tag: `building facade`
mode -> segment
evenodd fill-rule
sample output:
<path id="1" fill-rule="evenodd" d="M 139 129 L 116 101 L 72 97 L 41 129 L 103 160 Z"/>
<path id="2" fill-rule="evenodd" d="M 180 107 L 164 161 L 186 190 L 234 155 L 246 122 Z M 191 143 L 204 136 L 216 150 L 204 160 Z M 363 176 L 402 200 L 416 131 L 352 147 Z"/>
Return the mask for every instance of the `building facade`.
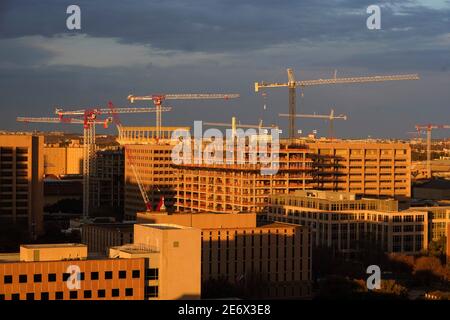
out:
<path id="1" fill-rule="evenodd" d="M 245 283 L 251 283 L 253 288 L 257 293 L 253 293 L 255 298 L 308 298 L 311 294 L 311 252 L 310 231 L 306 227 L 285 223 L 265 223 L 257 222 L 257 213 L 176 213 L 170 214 L 157 212 L 147 213 L 138 213 L 138 221 L 142 223 L 175 223 L 201 229 L 201 276 L 203 285 L 207 287 L 208 283 L 215 280 L 225 281 L 234 286 L 238 287 Z"/>
<path id="2" fill-rule="evenodd" d="M 43 190 L 44 160 L 43 151 L 44 143 L 43 136 L 23 134 L 0 134 L 0 220 L 2 224 L 13 224 L 26 228 L 33 239 L 43 233 L 43 216 L 44 194 Z"/>
<path id="3" fill-rule="evenodd" d="M 272 196 L 266 209 L 267 220 L 291 223 L 306 226 L 311 229 L 313 246 L 322 246 L 331 247 L 343 253 L 351 255 L 357 253 L 365 241 L 369 241 L 373 244 L 377 244 L 382 251 L 391 253 L 417 254 L 428 247 L 429 232 L 428 223 L 428 212 L 411 208 L 407 210 L 399 210 L 397 200 L 390 199 L 384 200 L 358 198 L 355 194 L 343 192 L 331 192 L 312 190 L 308 191 L 299 191 L 294 194 Z"/>
<path id="4" fill-rule="evenodd" d="M 54 175 L 58 176 L 67 175 L 78 175 L 82 174 L 83 156 L 83 147 L 79 140 L 72 140 L 67 143 L 53 143 L 45 144 L 44 149 L 44 175 Z"/>
<path id="5" fill-rule="evenodd" d="M 162 127 L 162 138 L 156 139 L 156 127 L 122 127 L 119 132 L 119 136 L 117 140 L 126 149 L 125 156 L 125 181 L 124 204 L 125 218 L 129 220 L 136 220 L 136 213 L 145 210 L 146 207 L 140 191 L 132 165 L 132 163 L 146 191 L 150 201 L 154 208 L 164 196 L 166 208 L 171 208 L 175 202 L 174 198 L 176 193 L 177 179 L 176 171 L 172 166 L 172 159 L 171 154 L 176 141 L 171 140 L 171 135 L 174 130 L 189 128 L 169 127 Z"/>
<path id="6" fill-rule="evenodd" d="M 310 188 L 312 179 L 312 162 L 308 155 L 307 149 L 301 146 L 293 146 L 282 145 L 279 150 L 278 159 L 278 171 L 273 174 L 262 174 L 262 165 L 246 163 L 241 164 L 235 163 L 228 163 L 223 165 L 207 164 L 185 164 L 175 165 L 179 181 L 177 185 L 176 206 L 179 212 L 210 212 L 225 213 L 248 212 L 261 212 L 267 202 L 269 196 L 275 194 L 289 193 Z M 250 157 L 246 153 L 246 158 Z"/>
<path id="7" fill-rule="evenodd" d="M 101 256 L 108 256 L 109 248 L 113 247 L 133 243 L 133 223 L 90 223 L 88 224 L 83 224 L 81 228 L 81 242 L 87 245 L 89 254 Z"/>
<path id="8" fill-rule="evenodd" d="M 306 143 L 314 161 L 314 189 L 349 192 L 357 194 L 390 197 L 411 197 L 411 149 L 408 143 L 334 140 L 333 140 L 331 141 L 315 141 Z"/>

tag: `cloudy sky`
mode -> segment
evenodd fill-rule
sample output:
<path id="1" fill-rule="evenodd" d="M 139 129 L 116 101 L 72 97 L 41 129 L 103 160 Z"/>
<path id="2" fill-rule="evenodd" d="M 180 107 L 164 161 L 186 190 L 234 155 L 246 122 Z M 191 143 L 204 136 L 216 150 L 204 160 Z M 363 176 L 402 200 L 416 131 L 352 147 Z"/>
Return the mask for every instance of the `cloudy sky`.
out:
<path id="1" fill-rule="evenodd" d="M 252 91 L 254 81 L 286 81 L 286 67 L 294 68 L 298 79 L 311 79 L 332 77 L 335 69 L 338 76 L 356 76 L 413 73 L 420 73 L 421 80 L 371 84 L 337 85 L 306 88 L 296 107 L 300 113 L 328 113 L 332 107 L 338 113 L 347 114 L 350 119 L 335 124 L 337 135 L 345 137 L 406 137 L 416 123 L 450 123 L 450 0 L 397 0 L 393 1 L 357 0 L 254 0 L 147 0 L 75 0 L 0 0 L 0 130 L 18 130 L 43 129 L 81 132 L 81 128 L 64 125 L 15 124 L 15 116 L 50 116 L 57 105 L 69 109 L 105 105 L 111 99 L 117 106 L 127 106 L 126 96 L 131 93 L 138 95 L 157 93 L 232 92 L 241 94 L 241 99 L 230 101 L 167 101 L 174 109 L 162 116 L 165 125 L 191 125 L 194 120 L 229 122 L 234 115 L 243 123 L 256 124 L 260 118 L 267 124 L 278 123 L 285 129 L 288 121 L 277 113 L 287 113 L 287 88 L 269 90 L 265 97 Z M 81 30 L 67 30 L 66 25 L 66 7 L 75 3 L 81 7 Z M 367 30 L 367 7 L 373 4 L 381 7 L 381 30 Z M 298 120 L 298 125 L 305 133 L 317 128 L 320 135 L 327 135 L 327 124 L 318 120 Z M 132 125 L 154 125 L 154 114 L 123 116 L 122 123 Z M 450 136 L 443 129 L 437 136 Z"/>

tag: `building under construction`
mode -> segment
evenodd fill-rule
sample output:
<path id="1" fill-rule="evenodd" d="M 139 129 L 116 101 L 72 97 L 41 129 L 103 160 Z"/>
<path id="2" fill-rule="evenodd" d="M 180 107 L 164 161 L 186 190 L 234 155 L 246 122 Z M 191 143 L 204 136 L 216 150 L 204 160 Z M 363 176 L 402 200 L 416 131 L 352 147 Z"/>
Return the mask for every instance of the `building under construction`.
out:
<path id="1" fill-rule="evenodd" d="M 136 212 L 145 211 L 146 205 L 140 191 L 137 179 L 141 180 L 150 202 L 154 208 L 164 196 L 166 206 L 170 209 L 174 202 L 174 197 L 176 193 L 177 180 L 176 169 L 172 167 L 172 162 L 171 153 L 175 142 L 171 140 L 171 134 L 175 130 L 184 128 L 172 127 L 162 127 L 160 138 L 157 138 L 157 127 L 121 127 L 119 131 L 118 142 L 125 147 L 125 181 L 124 204 L 125 219 L 130 220 L 134 220 L 136 216 Z"/>

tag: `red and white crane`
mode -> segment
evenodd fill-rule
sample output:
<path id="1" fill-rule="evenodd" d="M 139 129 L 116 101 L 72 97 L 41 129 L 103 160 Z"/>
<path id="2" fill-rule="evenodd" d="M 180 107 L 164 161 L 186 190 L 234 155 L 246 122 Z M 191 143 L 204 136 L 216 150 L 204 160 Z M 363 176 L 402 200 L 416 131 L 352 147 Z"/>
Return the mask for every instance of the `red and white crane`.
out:
<path id="1" fill-rule="evenodd" d="M 90 190 L 91 178 L 94 172 L 95 166 L 96 145 L 95 136 L 95 126 L 100 124 L 107 128 L 110 123 L 113 122 L 113 116 L 118 113 L 143 113 L 156 112 L 158 108 L 116 108 L 113 114 L 111 107 L 113 103 L 109 102 L 109 108 L 94 108 L 66 111 L 60 108 L 55 109 L 55 114 L 59 117 L 17 117 L 17 122 L 34 123 L 52 123 L 75 124 L 83 124 L 83 219 L 87 219 L 89 216 Z M 171 107 L 163 107 L 158 111 L 170 111 Z"/>
<path id="2" fill-rule="evenodd" d="M 416 125 L 415 127 L 419 135 L 422 130 L 426 131 L 427 137 L 427 160 L 426 164 L 427 174 L 427 178 L 431 179 L 432 177 L 431 162 L 431 150 L 432 134 L 432 130 L 437 129 L 450 129 L 450 125 L 449 125 L 448 125 L 426 124 L 428 125 Z"/>
<path id="3" fill-rule="evenodd" d="M 152 101 L 157 109 L 156 114 L 156 122 L 157 138 L 160 138 L 161 134 L 162 119 L 161 116 L 162 104 L 164 100 L 193 100 L 216 99 L 222 99 L 226 100 L 231 99 L 238 98 L 241 96 L 238 94 L 224 94 L 220 93 L 214 94 L 195 94 L 157 94 L 142 96 L 137 96 L 130 94 L 127 99 L 132 103 L 135 101 Z"/>

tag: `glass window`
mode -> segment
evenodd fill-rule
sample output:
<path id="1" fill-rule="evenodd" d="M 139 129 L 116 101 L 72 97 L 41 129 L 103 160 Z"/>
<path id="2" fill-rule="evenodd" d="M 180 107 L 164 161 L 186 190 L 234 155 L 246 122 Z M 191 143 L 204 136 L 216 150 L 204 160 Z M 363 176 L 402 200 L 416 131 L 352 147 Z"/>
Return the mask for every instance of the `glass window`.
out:
<path id="1" fill-rule="evenodd" d="M 22 275 L 24 274 L 20 275 L 19 276 L 19 283 L 26 283 L 27 281 L 27 275 Z"/>
<path id="2" fill-rule="evenodd" d="M 63 298 L 63 292 L 59 291 L 60 292 L 56 292 L 55 295 L 55 299 L 58 300 L 62 300 Z"/>
<path id="3" fill-rule="evenodd" d="M 34 281 L 35 283 L 39 283 L 42 282 L 42 275 L 40 274 L 34 274 Z"/>
<path id="4" fill-rule="evenodd" d="M 98 280 L 99 278 L 99 273 L 97 272 L 91 272 L 91 280 Z"/>
<path id="5" fill-rule="evenodd" d="M 100 289 L 99 291 L 98 289 L 98 297 L 101 298 L 105 298 L 105 291 L 104 289 Z"/>
<path id="6" fill-rule="evenodd" d="M 84 290 L 84 297 L 85 299 L 89 299 L 92 298 L 92 291 L 90 290 Z"/>
<path id="7" fill-rule="evenodd" d="M 132 273 L 132 278 L 140 278 L 140 270 L 133 270 Z"/>
<path id="8" fill-rule="evenodd" d="M 49 300 L 49 292 L 41 292 L 41 300 Z"/>
<path id="9" fill-rule="evenodd" d="M 70 299 L 77 299 L 78 297 L 78 292 L 76 291 L 70 291 L 69 295 Z"/>
<path id="10" fill-rule="evenodd" d="M 111 279 L 113 278 L 113 274 L 112 271 L 105 271 L 105 279 Z"/>
<path id="11" fill-rule="evenodd" d="M 130 297 L 128 296 L 133 296 L 133 288 L 126 288 L 125 291 L 125 296 Z"/>
<path id="12" fill-rule="evenodd" d="M 119 289 L 112 289 L 112 297 L 118 297 L 119 295 Z"/>
<path id="13" fill-rule="evenodd" d="M 125 279 L 126 277 L 126 271 L 124 270 L 120 270 L 119 273 L 119 279 Z"/>
<path id="14" fill-rule="evenodd" d="M 12 275 L 5 275 L 4 278 L 4 284 L 11 284 L 12 282 Z"/>
<path id="15" fill-rule="evenodd" d="M 49 274 L 48 275 L 48 282 L 55 282 L 56 280 L 56 275 L 55 273 L 51 273 Z"/>

